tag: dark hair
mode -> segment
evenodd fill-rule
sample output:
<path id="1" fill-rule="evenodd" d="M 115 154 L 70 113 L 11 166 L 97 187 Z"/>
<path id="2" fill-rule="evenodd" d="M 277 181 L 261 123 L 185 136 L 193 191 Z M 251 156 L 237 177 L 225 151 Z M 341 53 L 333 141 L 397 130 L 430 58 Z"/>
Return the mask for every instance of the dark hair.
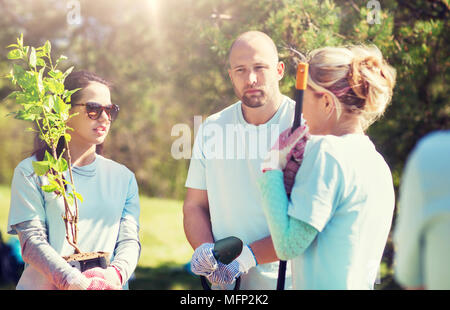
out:
<path id="1" fill-rule="evenodd" d="M 102 78 L 91 72 L 82 70 L 70 73 L 66 78 L 64 82 L 64 86 L 66 90 L 73 90 L 78 88 L 82 89 L 72 94 L 70 104 L 77 103 L 81 98 L 83 88 L 87 87 L 90 82 L 97 82 L 105 85 L 109 88 L 111 88 L 111 84 L 107 81 Z M 40 139 L 39 134 L 36 134 L 34 142 L 34 150 L 31 155 L 36 155 L 37 160 L 39 161 L 43 160 L 46 151 L 48 151 L 51 155 L 51 151 L 45 142 Z M 65 140 L 62 136 L 58 142 L 56 152 L 59 157 L 65 147 Z M 102 155 L 103 153 L 103 143 L 96 146 L 96 153 Z"/>
<path id="2" fill-rule="evenodd" d="M 87 87 L 90 82 L 97 82 L 105 85 L 109 88 L 111 88 L 111 84 L 107 81 L 91 72 L 85 71 L 76 71 L 78 72 L 73 72 L 69 74 L 66 78 L 64 82 L 64 86 L 66 90 L 73 90 L 77 88 L 83 88 Z M 81 97 L 81 90 L 74 93 L 71 97 L 71 103 L 78 102 Z"/>

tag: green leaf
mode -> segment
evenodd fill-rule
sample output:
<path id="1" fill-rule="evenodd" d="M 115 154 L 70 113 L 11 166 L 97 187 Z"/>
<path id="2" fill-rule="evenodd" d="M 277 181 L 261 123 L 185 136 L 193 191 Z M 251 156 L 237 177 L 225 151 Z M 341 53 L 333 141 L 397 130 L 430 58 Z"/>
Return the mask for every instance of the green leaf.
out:
<path id="1" fill-rule="evenodd" d="M 44 45 L 43 48 L 44 53 L 45 53 L 49 56 L 50 56 L 51 50 L 51 45 L 50 41 L 47 40 Z"/>
<path id="2" fill-rule="evenodd" d="M 81 194 L 77 192 L 74 192 L 75 196 L 81 201 L 79 202 L 83 202 L 83 198 Z"/>
<path id="3" fill-rule="evenodd" d="M 19 38 L 17 38 L 17 42 L 20 47 L 23 47 L 23 34 L 22 32 Z"/>
<path id="4" fill-rule="evenodd" d="M 25 71 L 22 67 L 15 64 L 13 66 L 13 74 L 15 79 L 19 85 L 26 93 L 30 94 L 34 92 L 37 92 L 37 88 L 36 77 L 33 71 Z"/>
<path id="5" fill-rule="evenodd" d="M 28 111 L 22 110 L 18 110 L 15 116 L 16 119 L 28 121 L 35 121 L 36 119 L 36 115 Z"/>
<path id="6" fill-rule="evenodd" d="M 17 104 L 19 104 L 23 106 L 25 110 L 27 110 L 31 108 L 32 106 L 37 105 L 38 105 L 39 99 L 39 98 L 35 93 L 25 92 L 18 92 L 15 99 Z"/>
<path id="7" fill-rule="evenodd" d="M 63 98 L 64 98 L 66 103 L 70 103 L 71 101 L 71 97 L 73 94 L 74 93 L 80 90 L 81 90 L 81 88 L 77 88 L 73 90 L 68 91 L 70 90 L 65 90 L 64 95 L 63 93 Z"/>
<path id="8" fill-rule="evenodd" d="M 45 185 L 41 186 L 42 190 L 45 192 L 53 192 L 57 190 L 59 190 L 59 186 L 57 186 L 52 184 L 50 185 Z"/>
<path id="9" fill-rule="evenodd" d="M 50 166 L 51 167 L 55 165 L 56 163 L 56 159 L 47 151 L 45 151 L 44 158 L 44 160 L 48 162 Z"/>
<path id="10" fill-rule="evenodd" d="M 34 171 L 38 176 L 42 176 L 46 174 L 49 170 L 50 169 L 49 162 L 47 161 L 33 161 L 32 164 Z"/>
<path id="11" fill-rule="evenodd" d="M 25 71 L 21 66 L 14 64 L 13 67 L 12 72 L 11 72 L 13 76 L 14 80 L 19 81 L 17 80 L 23 79 L 24 74 L 25 76 Z"/>
<path id="12" fill-rule="evenodd" d="M 67 108 L 67 106 L 66 104 L 60 97 L 56 96 L 56 100 L 54 106 L 54 108 L 55 112 L 59 114 L 63 112 L 66 112 Z"/>
<path id="13" fill-rule="evenodd" d="M 59 172 L 63 172 L 67 170 L 68 168 L 68 164 L 66 160 L 62 157 L 60 157 L 57 161 L 56 163 L 55 170 Z"/>
<path id="14" fill-rule="evenodd" d="M 58 65 L 60 61 L 69 59 L 65 56 L 63 55 L 62 55 L 57 59 L 56 63 L 56 67 Z"/>
<path id="15" fill-rule="evenodd" d="M 73 71 L 74 67 L 73 65 L 72 67 L 68 68 L 64 73 L 63 75 L 64 79 Z"/>
<path id="16" fill-rule="evenodd" d="M 30 66 L 33 68 L 36 68 L 36 63 L 37 59 L 36 58 L 36 51 L 34 47 L 31 47 L 31 51 L 29 59 Z"/>
<path id="17" fill-rule="evenodd" d="M 14 49 L 16 50 L 12 50 L 8 52 L 7 57 L 7 58 L 12 60 L 17 59 L 21 59 L 22 57 L 22 52 L 18 49 Z"/>
<path id="18" fill-rule="evenodd" d="M 41 58 L 39 57 L 37 57 L 37 60 L 36 65 L 41 67 L 45 67 L 46 65 L 45 61 Z"/>
<path id="19" fill-rule="evenodd" d="M 20 93 L 19 91 L 14 91 L 10 93 L 5 99 L 16 99 L 17 97 Z"/>
<path id="20" fill-rule="evenodd" d="M 54 174 L 50 173 L 48 175 L 47 173 L 47 178 L 49 182 L 49 184 L 58 185 L 58 183 L 54 180 L 57 178 Z"/>
<path id="21" fill-rule="evenodd" d="M 43 103 L 44 108 L 47 112 L 51 112 L 54 106 L 54 100 L 52 95 L 46 96 Z"/>
<path id="22" fill-rule="evenodd" d="M 23 48 L 24 56 L 26 57 L 28 54 L 30 47 L 28 46 L 24 46 Z"/>
<path id="23" fill-rule="evenodd" d="M 61 119 L 65 122 L 70 118 L 70 115 L 68 111 L 65 111 L 60 114 L 61 115 Z"/>
<path id="24" fill-rule="evenodd" d="M 71 140 L 71 135 L 67 133 L 66 134 L 65 132 L 64 137 L 67 143 L 69 143 Z"/>
<path id="25" fill-rule="evenodd" d="M 45 90 L 43 83 L 43 76 L 45 68 L 46 67 L 42 67 L 39 72 L 38 76 L 37 77 L 37 81 L 38 89 L 40 94 L 43 94 Z"/>
<path id="26" fill-rule="evenodd" d="M 61 79 L 63 77 L 63 73 L 59 70 L 53 70 L 48 72 L 48 75 L 55 79 Z"/>
<path id="27" fill-rule="evenodd" d="M 71 192 L 70 194 L 66 196 L 66 197 L 68 204 L 72 206 L 74 204 L 74 200 L 73 195 Z"/>
<path id="28" fill-rule="evenodd" d="M 45 83 L 50 91 L 55 94 L 60 95 L 64 93 L 64 84 L 56 80 L 47 78 L 45 81 Z"/>
<path id="29" fill-rule="evenodd" d="M 32 127 L 28 127 L 25 131 L 30 132 L 39 132 L 37 131 L 33 128 Z"/>

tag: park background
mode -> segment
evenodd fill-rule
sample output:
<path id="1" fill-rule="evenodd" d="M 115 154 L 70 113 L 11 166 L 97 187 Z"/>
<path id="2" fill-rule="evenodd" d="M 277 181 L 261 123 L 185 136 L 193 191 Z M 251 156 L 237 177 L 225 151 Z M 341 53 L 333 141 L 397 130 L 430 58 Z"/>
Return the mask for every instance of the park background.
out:
<path id="1" fill-rule="evenodd" d="M 376 44 L 397 71 L 397 81 L 392 102 L 383 118 L 373 125 L 367 132 L 391 168 L 397 193 L 407 156 L 421 137 L 433 131 L 450 128 L 449 79 L 449 0 L 436 1 L 310 0 L 113 0 L 84 1 L 80 0 L 0 0 L 0 196 L 0 231 L 7 240 L 6 226 L 9 203 L 9 189 L 14 167 L 32 151 L 33 134 L 25 130 L 29 125 L 6 114 L 17 109 L 10 100 L 4 100 L 13 88 L 6 76 L 11 68 L 11 61 L 7 60 L 7 47 L 23 32 L 25 45 L 40 46 L 47 40 L 52 42 L 52 56 L 66 55 L 69 59 L 61 64 L 62 69 L 75 65 L 75 70 L 90 70 L 113 82 L 112 101 L 121 107 L 119 118 L 115 121 L 105 144 L 105 155 L 125 165 L 136 173 L 141 195 L 141 229 L 142 253 L 131 289 L 200 289 L 198 279 L 187 272 L 186 267 L 192 252 L 184 236 L 182 225 L 182 202 L 185 192 L 184 184 L 189 164 L 189 159 L 176 159 L 171 156 L 171 148 L 179 133 L 171 135 L 174 124 L 185 124 L 190 127 L 193 141 L 195 115 L 205 117 L 222 109 L 237 101 L 227 74 L 227 54 L 229 46 L 239 33 L 249 30 L 260 30 L 272 37 L 279 49 L 280 57 L 287 65 L 287 72 L 281 83 L 282 93 L 292 96 L 296 72 L 287 47 L 292 47 L 304 53 L 322 46 L 336 46 L 357 43 Z M 390 236 L 383 258 L 376 289 L 399 289 L 392 276 L 394 252 Z M 0 288 L 14 288 L 12 284 L 3 284 Z"/>

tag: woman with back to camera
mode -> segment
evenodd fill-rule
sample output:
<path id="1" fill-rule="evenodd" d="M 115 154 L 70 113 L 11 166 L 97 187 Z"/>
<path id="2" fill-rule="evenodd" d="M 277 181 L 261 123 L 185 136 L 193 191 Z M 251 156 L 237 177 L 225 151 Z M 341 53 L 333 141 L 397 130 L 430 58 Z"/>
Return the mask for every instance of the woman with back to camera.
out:
<path id="1" fill-rule="evenodd" d="M 263 206 L 278 257 L 292 262 L 293 289 L 373 289 L 379 267 L 391 225 L 395 201 L 393 184 L 390 169 L 365 132 L 369 126 L 383 114 L 391 99 L 396 76 L 395 71 L 384 59 L 380 51 L 374 46 L 352 46 L 348 47 L 326 47 L 312 51 L 308 56 L 309 73 L 302 112 L 306 122 L 290 135 L 290 129 L 282 133 L 262 165 L 263 174 L 260 183 L 264 202 Z M 283 170 L 292 156 L 301 164 L 295 179 L 290 198 L 286 194 L 283 182 Z"/>
<path id="2" fill-rule="evenodd" d="M 65 229 L 61 213 L 64 208 L 62 199 L 55 199 L 55 193 L 42 192 L 40 186 L 46 182 L 46 176 L 40 177 L 33 172 L 32 162 L 43 159 L 47 146 L 38 143 L 37 148 L 32 156 L 22 161 L 15 169 L 11 189 L 11 202 L 8 223 L 8 233 L 18 234 L 22 249 L 23 258 L 27 265 L 16 289 L 116 289 L 127 288 L 127 282 L 136 267 L 140 252 L 140 245 L 138 233 L 140 208 L 137 182 L 133 173 L 126 167 L 102 156 L 103 144 L 108 134 L 111 124 L 120 112 L 118 106 L 111 103 L 110 87 L 108 82 L 90 72 L 80 71 L 71 73 L 65 80 L 65 90 L 81 89 L 72 95 L 70 113 L 75 115 L 68 120 L 68 127 L 73 128 L 69 144 L 72 162 L 74 182 L 83 199 L 79 209 L 79 228 L 78 245 L 83 252 L 95 252 L 100 251 L 112 253 L 111 264 L 107 269 L 97 268 L 91 269 L 82 273 L 68 264 L 62 257 L 73 253 L 73 249 L 65 239 Z M 64 146 L 65 141 L 59 141 L 59 145 Z M 58 148 L 58 156 L 62 151 L 62 147 Z"/>

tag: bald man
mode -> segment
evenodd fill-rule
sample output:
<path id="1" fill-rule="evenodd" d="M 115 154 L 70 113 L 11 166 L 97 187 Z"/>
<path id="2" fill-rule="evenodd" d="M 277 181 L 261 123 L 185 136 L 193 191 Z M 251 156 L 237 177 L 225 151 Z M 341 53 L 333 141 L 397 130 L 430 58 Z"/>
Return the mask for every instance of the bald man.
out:
<path id="1" fill-rule="evenodd" d="M 257 181 L 261 175 L 260 164 L 280 133 L 292 125 L 296 102 L 280 93 L 279 83 L 284 74 L 285 66 L 278 58 L 277 48 L 271 38 L 262 32 L 250 31 L 239 36 L 233 43 L 229 52 L 229 76 L 239 101 L 206 119 L 199 128 L 194 144 L 193 153 L 186 182 L 187 192 L 183 206 L 185 234 L 194 251 L 191 263 L 191 269 L 195 274 L 205 276 L 212 284 L 213 289 L 231 289 L 236 278 L 241 276 L 241 289 L 276 289 L 278 269 L 278 261 L 261 205 L 261 194 L 257 186 Z M 244 241 L 244 247 L 240 256 L 230 264 L 225 265 L 215 259 L 212 252 L 214 242 L 230 236 L 235 236 Z M 289 273 L 286 280 L 286 289 L 291 287 Z"/>

